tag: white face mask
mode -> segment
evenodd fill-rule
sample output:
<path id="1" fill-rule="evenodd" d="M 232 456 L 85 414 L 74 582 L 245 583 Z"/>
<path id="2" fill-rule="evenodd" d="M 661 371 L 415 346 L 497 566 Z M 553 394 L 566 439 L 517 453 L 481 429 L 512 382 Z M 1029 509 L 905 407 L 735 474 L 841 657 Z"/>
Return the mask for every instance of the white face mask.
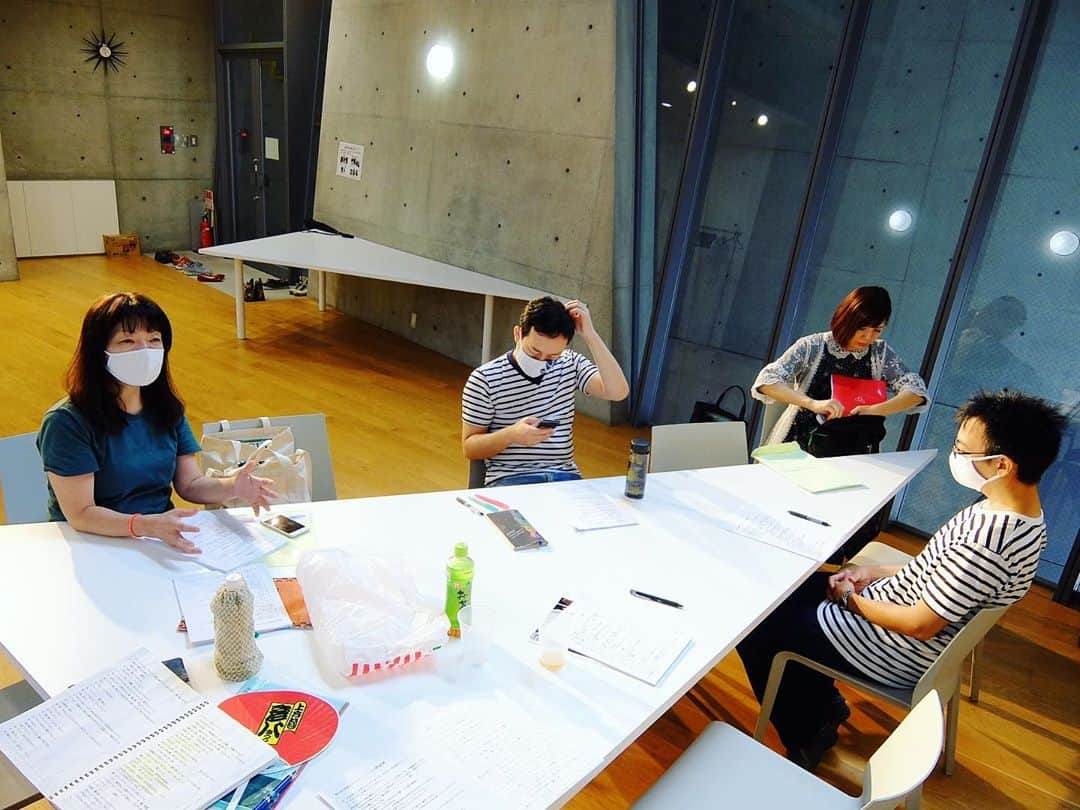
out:
<path id="1" fill-rule="evenodd" d="M 534 358 L 523 351 L 520 346 L 514 350 L 514 358 L 518 365 L 525 374 L 533 378 L 541 376 L 546 370 L 548 366 L 548 362 Z"/>
<path id="2" fill-rule="evenodd" d="M 107 368 L 114 378 L 125 384 L 138 387 L 147 386 L 154 382 L 160 374 L 163 365 L 164 353 L 164 348 L 144 348 L 125 352 L 105 352 L 107 356 Z"/>
<path id="3" fill-rule="evenodd" d="M 949 455 L 949 465 L 952 476 L 957 483 L 965 487 L 981 492 L 987 484 L 1005 476 L 1003 473 L 990 478 L 984 478 L 975 467 L 974 462 L 1003 457 L 1003 454 L 997 454 L 971 457 L 961 455 L 954 450 Z"/>

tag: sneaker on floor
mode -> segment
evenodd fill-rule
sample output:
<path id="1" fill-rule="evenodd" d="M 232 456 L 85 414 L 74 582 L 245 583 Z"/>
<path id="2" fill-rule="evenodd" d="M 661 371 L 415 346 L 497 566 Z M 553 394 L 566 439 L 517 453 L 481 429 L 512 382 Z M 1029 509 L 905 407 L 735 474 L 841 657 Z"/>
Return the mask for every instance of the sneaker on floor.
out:
<path id="1" fill-rule="evenodd" d="M 295 296 L 306 296 L 308 293 L 308 277 L 303 275 L 299 280 L 294 288 L 289 291 L 290 295 Z"/>
<path id="2" fill-rule="evenodd" d="M 265 301 L 265 294 L 260 280 L 254 279 L 250 279 L 245 283 L 244 292 L 244 302 L 250 302 Z"/>
<path id="3" fill-rule="evenodd" d="M 199 272 L 196 277 L 199 282 L 220 282 L 224 281 L 224 274 L 219 273 Z"/>
<path id="4" fill-rule="evenodd" d="M 290 286 L 289 282 L 273 277 L 268 279 L 264 279 L 263 282 L 264 288 L 273 290 L 278 289 L 284 289 Z"/>

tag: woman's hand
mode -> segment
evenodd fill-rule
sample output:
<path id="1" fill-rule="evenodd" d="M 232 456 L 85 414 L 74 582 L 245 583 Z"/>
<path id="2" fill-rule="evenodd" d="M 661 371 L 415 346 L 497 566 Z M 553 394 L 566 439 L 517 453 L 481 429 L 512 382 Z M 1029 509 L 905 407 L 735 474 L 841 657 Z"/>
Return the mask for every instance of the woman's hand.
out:
<path id="1" fill-rule="evenodd" d="M 270 508 L 269 499 L 279 497 L 278 493 L 272 488 L 273 483 L 272 479 L 255 476 L 251 473 L 258 467 L 254 454 L 235 474 L 233 482 L 233 496 L 250 504 L 253 508 L 257 517 L 261 508 Z"/>
<path id="2" fill-rule="evenodd" d="M 843 416 L 844 409 L 842 404 L 838 401 L 834 399 L 824 399 L 822 400 L 811 400 L 807 408 L 813 412 L 825 416 L 826 420 Z"/>
<path id="3" fill-rule="evenodd" d="M 883 416 L 888 414 L 880 413 L 880 406 L 885 403 L 877 403 L 879 404 L 867 405 L 862 405 L 856 406 L 851 410 L 850 415 L 879 415 Z"/>
<path id="4" fill-rule="evenodd" d="M 181 532 L 196 533 L 200 530 L 193 524 L 185 523 L 184 519 L 194 516 L 198 510 L 186 509 L 174 509 L 164 513 L 153 515 L 139 515 L 135 517 L 132 526 L 133 533 L 139 536 L 155 537 L 181 552 L 193 554 L 202 553 L 200 549 L 191 541 L 182 536 Z"/>

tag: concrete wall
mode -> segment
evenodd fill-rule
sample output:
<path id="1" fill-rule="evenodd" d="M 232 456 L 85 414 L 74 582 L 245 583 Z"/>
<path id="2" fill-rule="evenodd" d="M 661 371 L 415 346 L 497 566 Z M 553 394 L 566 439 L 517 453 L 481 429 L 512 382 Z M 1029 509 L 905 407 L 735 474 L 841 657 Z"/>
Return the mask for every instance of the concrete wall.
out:
<path id="1" fill-rule="evenodd" d="M 5 169 L 2 147 L 2 138 L 0 138 L 0 281 L 18 279 L 18 273 L 12 227 Z"/>
<path id="2" fill-rule="evenodd" d="M 209 0 L 170 4 L 149 4 L 133 0 L 84 0 L 80 2 L 44 2 L 40 0 L 5 0 L 0 7 L 0 120 L 4 129 L 4 151 L 9 179 L 116 179 L 121 230 L 139 233 L 145 250 L 189 246 L 188 202 L 211 184 L 215 133 L 214 42 Z M 82 36 L 101 29 L 123 41 L 127 61 L 118 74 L 84 62 Z M 160 155 L 158 126 L 168 124 L 180 134 L 197 134 L 199 148 L 178 147 L 174 156 Z"/>
<path id="3" fill-rule="evenodd" d="M 589 303 L 605 341 L 612 333 L 612 232 L 614 141 L 614 0 L 417 0 L 413 2 L 335 0 L 330 31 L 315 208 L 316 217 L 367 239 Z M 470 364 L 479 363 L 482 302 L 479 297 L 349 278 L 330 284 L 331 301 L 339 309 Z M 338 140 L 365 145 L 363 177 L 357 182 L 334 175 Z M 447 42 L 455 51 L 454 72 L 441 84 L 427 74 L 424 58 L 435 42 Z M 520 302 L 498 301 L 496 308 L 496 350 L 508 348 Z M 410 328 L 411 313 L 417 313 L 416 328 Z"/>

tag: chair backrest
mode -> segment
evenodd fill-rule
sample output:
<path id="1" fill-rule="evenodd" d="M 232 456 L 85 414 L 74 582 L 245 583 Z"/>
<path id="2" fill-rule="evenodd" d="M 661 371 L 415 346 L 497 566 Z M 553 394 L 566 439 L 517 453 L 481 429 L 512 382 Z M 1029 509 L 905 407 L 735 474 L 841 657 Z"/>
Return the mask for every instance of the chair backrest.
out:
<path id="1" fill-rule="evenodd" d="M 306 450 L 310 456 L 313 469 L 312 496 L 313 501 L 335 500 L 337 496 L 325 418 L 325 414 L 318 413 L 288 416 L 277 416 L 269 417 L 271 426 L 289 426 L 292 430 L 296 449 Z M 253 419 L 227 420 L 231 429 L 257 428 L 262 424 L 258 418 Z M 220 432 L 221 428 L 219 421 L 203 424 L 203 435 Z"/>
<path id="2" fill-rule="evenodd" d="M 14 524 L 44 522 L 49 520 L 47 501 L 47 480 L 36 444 L 36 431 L 0 439 L 0 488 L 2 492 L 6 524 Z"/>
<path id="3" fill-rule="evenodd" d="M 893 732 L 870 758 L 865 768 L 861 800 L 863 810 L 876 810 L 880 808 L 894 808 L 900 799 L 920 787 L 937 763 L 944 740 L 944 722 L 941 701 L 936 691 L 930 690 L 912 709 Z"/>
<path id="4" fill-rule="evenodd" d="M 762 421 L 761 431 L 759 437 L 758 445 L 760 446 L 765 444 L 779 419 L 788 406 L 786 403 L 778 402 L 773 402 L 766 405 Z"/>
<path id="5" fill-rule="evenodd" d="M 652 431 L 650 470 L 655 472 L 746 464 L 748 460 L 745 422 L 703 422 L 653 426 Z"/>
<path id="6" fill-rule="evenodd" d="M 486 477 L 486 463 L 483 459 L 469 460 L 468 479 L 468 489 L 484 488 Z"/>
<path id="7" fill-rule="evenodd" d="M 934 662 L 919 680 L 912 692 L 912 704 L 921 700 L 923 696 L 932 691 L 951 697 L 959 685 L 963 665 L 968 655 L 1006 611 L 1008 606 L 983 609 L 975 615 L 952 639 Z"/>

